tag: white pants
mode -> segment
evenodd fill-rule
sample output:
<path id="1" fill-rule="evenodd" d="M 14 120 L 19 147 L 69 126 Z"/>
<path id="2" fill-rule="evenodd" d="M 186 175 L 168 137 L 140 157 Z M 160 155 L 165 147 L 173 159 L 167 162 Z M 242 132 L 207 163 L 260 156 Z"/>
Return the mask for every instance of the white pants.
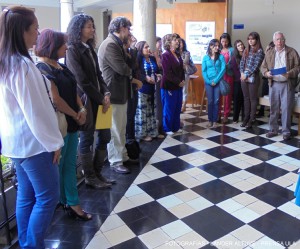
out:
<path id="1" fill-rule="evenodd" d="M 112 104 L 112 119 L 111 138 L 110 142 L 107 146 L 108 150 L 108 159 L 110 163 L 111 166 L 121 164 L 129 159 L 127 153 L 127 151 L 125 147 L 126 139 L 126 135 L 127 113 L 127 101 L 126 104 Z"/>

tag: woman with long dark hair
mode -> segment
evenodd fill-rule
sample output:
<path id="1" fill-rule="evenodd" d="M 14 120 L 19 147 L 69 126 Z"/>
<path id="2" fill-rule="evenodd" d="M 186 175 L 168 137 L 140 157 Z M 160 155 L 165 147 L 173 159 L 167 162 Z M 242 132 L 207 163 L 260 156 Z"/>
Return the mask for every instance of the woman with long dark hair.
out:
<path id="1" fill-rule="evenodd" d="M 96 118 L 99 105 L 102 105 L 102 112 L 106 113 L 110 105 L 110 92 L 102 77 L 98 62 L 97 55 L 94 50 L 96 42 L 95 27 L 94 20 L 91 16 L 83 14 L 73 16 L 67 28 L 68 40 L 68 49 L 66 53 L 66 65 L 74 75 L 77 82 L 78 89 L 78 93 L 84 103 L 87 110 L 87 119 L 84 127 L 81 127 L 80 136 L 79 149 L 80 159 L 84 170 L 85 180 L 85 184 L 91 187 L 101 189 L 109 188 L 114 182 L 104 177 L 101 172 L 103 168 L 105 159 L 107 155 L 107 143 L 109 143 L 111 137 L 110 133 L 110 129 L 97 130 L 97 137 L 96 148 L 93 149 Z"/>
<path id="2" fill-rule="evenodd" d="M 233 92 L 233 123 L 238 123 L 240 114 L 240 111 L 242 114 L 242 121 L 244 118 L 244 103 L 243 94 L 241 86 L 241 82 L 240 63 L 245 47 L 243 42 L 240 40 L 236 40 L 234 43 L 234 49 L 232 61 L 232 67 L 234 75 Z"/>
<path id="3" fill-rule="evenodd" d="M 60 157 L 60 149 L 63 145 L 63 139 L 58 126 L 57 118 L 45 85 L 50 89 L 50 81 L 44 78 L 33 62 L 28 51 L 36 42 L 38 35 L 38 21 L 33 11 L 24 7 L 15 6 L 5 8 L 2 12 L 0 19 L 0 112 L 1 119 L 0 126 L 0 134 L 2 145 L 2 155 L 12 158 L 15 164 L 18 182 L 16 209 L 16 214 L 19 242 L 20 248 L 33 248 L 40 249 L 45 248 L 44 239 L 46 231 L 50 223 L 59 198 L 59 178 L 57 165 Z"/>
<path id="4" fill-rule="evenodd" d="M 261 43 L 259 34 L 256 32 L 252 32 L 247 36 L 248 43 L 248 47 L 244 50 L 240 65 L 241 79 L 242 89 L 244 97 L 244 104 L 245 116 L 241 127 L 251 128 L 252 124 L 255 120 L 255 117 L 258 99 L 258 89 L 260 80 L 259 77 L 259 69 L 261 65 L 264 58 L 264 52 Z"/>
<path id="5" fill-rule="evenodd" d="M 215 128 L 218 119 L 220 92 L 219 84 L 221 79 L 222 79 L 226 69 L 226 65 L 225 60 L 223 55 L 221 55 L 219 49 L 220 43 L 218 39 L 212 39 L 208 45 L 207 52 L 202 61 L 202 74 L 204 79 L 207 98 L 208 100 L 208 120 L 209 122 L 207 126 L 209 128 Z"/>
<path id="6" fill-rule="evenodd" d="M 159 73 L 159 69 L 155 57 L 151 55 L 150 51 L 150 47 L 146 41 L 139 41 L 136 45 L 138 52 L 137 61 L 139 69 L 139 80 L 143 81 L 143 86 L 138 92 L 138 103 L 136 111 L 135 120 L 136 137 L 137 137 L 145 141 L 150 141 L 158 136 L 158 130 L 156 120 L 156 111 L 155 90 L 155 86 L 156 82 L 160 80 L 161 76 Z"/>

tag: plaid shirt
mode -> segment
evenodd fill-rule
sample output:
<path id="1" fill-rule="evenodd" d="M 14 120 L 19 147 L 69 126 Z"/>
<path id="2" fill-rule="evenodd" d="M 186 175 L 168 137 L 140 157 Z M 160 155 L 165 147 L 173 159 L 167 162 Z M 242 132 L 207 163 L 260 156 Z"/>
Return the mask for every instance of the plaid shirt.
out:
<path id="1" fill-rule="evenodd" d="M 264 58 L 264 53 L 262 49 L 260 49 L 255 53 L 254 54 L 252 47 L 247 57 L 243 56 L 240 63 L 240 72 L 246 74 L 247 76 L 248 77 L 257 72 L 258 72 Z"/>

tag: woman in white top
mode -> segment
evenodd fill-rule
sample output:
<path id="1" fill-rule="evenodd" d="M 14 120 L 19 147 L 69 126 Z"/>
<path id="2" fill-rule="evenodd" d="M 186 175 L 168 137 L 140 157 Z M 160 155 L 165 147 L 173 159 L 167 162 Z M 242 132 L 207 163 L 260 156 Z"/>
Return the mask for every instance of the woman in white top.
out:
<path id="1" fill-rule="evenodd" d="M 50 82 L 42 77 L 32 60 L 27 50 L 35 44 L 38 34 L 38 22 L 32 10 L 24 7 L 16 6 L 4 9 L 0 18 L 0 112 L 1 119 L 0 126 L 0 134 L 2 145 L 2 154 L 13 159 L 16 166 L 18 181 L 18 186 L 16 210 L 16 215 L 20 248 L 44 248 L 44 238 L 47 227 L 50 223 L 59 198 L 58 162 L 60 157 L 60 149 L 63 145 L 63 140 L 59 130 L 56 115 L 45 86 L 44 80 L 50 90 Z"/>

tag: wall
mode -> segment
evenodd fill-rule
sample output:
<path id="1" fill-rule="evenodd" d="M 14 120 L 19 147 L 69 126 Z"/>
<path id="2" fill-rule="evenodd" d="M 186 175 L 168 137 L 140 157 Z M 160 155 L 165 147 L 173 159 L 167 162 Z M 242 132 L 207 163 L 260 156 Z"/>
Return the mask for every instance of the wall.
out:
<path id="1" fill-rule="evenodd" d="M 259 33 L 264 47 L 266 47 L 271 40 L 274 32 L 279 31 L 283 32 L 286 37 L 286 41 L 287 45 L 294 47 L 299 53 L 300 51 L 299 33 L 297 30 L 297 26 L 300 22 L 300 17 L 299 13 L 300 7 L 300 1 L 296 0 L 274 0 L 274 6 L 273 4 L 273 0 L 229 0 L 229 8 L 230 16 L 232 16 L 232 23 L 228 23 L 231 29 L 233 24 L 244 24 L 245 28 L 242 30 L 236 30 L 232 29 L 232 40 L 239 39 L 246 41 L 247 36 L 251 31 L 255 31 Z"/>

